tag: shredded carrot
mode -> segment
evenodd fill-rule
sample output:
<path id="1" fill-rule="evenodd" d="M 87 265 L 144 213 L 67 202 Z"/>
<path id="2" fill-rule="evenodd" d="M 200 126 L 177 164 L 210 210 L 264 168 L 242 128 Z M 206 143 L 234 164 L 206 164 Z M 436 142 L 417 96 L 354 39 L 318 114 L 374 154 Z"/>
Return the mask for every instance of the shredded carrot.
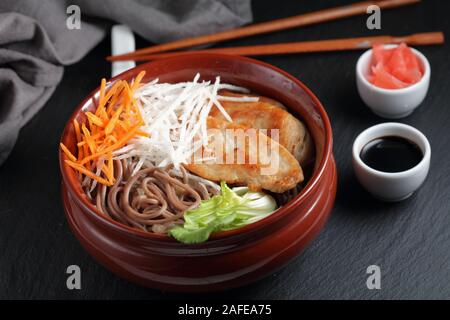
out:
<path id="1" fill-rule="evenodd" d="M 139 124 L 132 128 L 131 128 L 129 132 L 123 136 L 114 144 L 105 149 L 100 152 L 96 153 L 84 158 L 84 159 L 79 163 L 83 165 L 88 162 L 98 158 L 99 157 L 109 152 L 112 152 L 120 148 L 128 142 L 131 138 L 135 136 L 137 131 L 141 124 Z"/>
<path id="2" fill-rule="evenodd" d="M 80 141 L 81 139 L 81 133 L 79 124 L 77 120 L 75 118 L 73 121 L 73 126 L 74 128 L 77 141 Z M 80 160 L 83 156 L 83 148 L 78 144 L 77 143 L 78 149 L 78 158 L 76 159 Z"/>
<path id="3" fill-rule="evenodd" d="M 106 83 L 106 79 L 104 77 L 101 81 L 100 91 L 99 100 L 99 106 L 104 106 L 105 92 Z"/>
<path id="4" fill-rule="evenodd" d="M 71 161 L 77 161 L 77 159 L 69 150 L 63 143 L 60 143 L 60 146 L 63 151 Z"/>
<path id="5" fill-rule="evenodd" d="M 145 123 L 141 113 L 137 104 L 135 100 L 133 100 L 133 104 L 132 105 L 134 113 L 136 114 L 140 122 Z"/>
<path id="6" fill-rule="evenodd" d="M 123 108 L 124 107 L 119 107 L 114 113 L 111 118 L 110 122 L 106 125 L 105 130 L 105 134 L 108 135 L 112 132 L 116 125 L 119 117 L 121 115 Z"/>
<path id="7" fill-rule="evenodd" d="M 103 106 L 107 105 L 106 104 L 116 92 L 118 88 L 122 85 L 122 80 L 121 82 L 120 80 L 115 83 L 114 84 L 108 91 L 105 95 L 104 101 L 103 102 Z"/>
<path id="8" fill-rule="evenodd" d="M 96 175 L 92 172 L 88 170 L 83 166 L 69 160 L 65 160 L 65 164 L 66 163 L 73 168 L 82 173 L 90 178 L 91 178 L 98 181 L 99 183 L 110 186 L 111 184 L 110 182 L 103 178 Z"/>
<path id="9" fill-rule="evenodd" d="M 100 138 L 104 136 L 104 132 L 99 132 L 93 135 L 91 135 L 91 138 L 95 140 L 97 143 L 98 144 L 102 143 L 102 140 Z M 85 145 L 87 141 L 83 140 L 82 141 L 77 143 L 77 147 L 78 146 L 80 147 Z"/>
<path id="10" fill-rule="evenodd" d="M 101 172 L 107 177 L 106 179 L 111 185 L 115 183 L 114 177 L 112 181 L 110 179 L 111 173 L 109 171 L 108 167 L 105 165 L 103 165 L 101 169 Z"/>
<path id="11" fill-rule="evenodd" d="M 90 154 L 89 149 L 89 148 L 86 142 L 84 140 L 85 144 L 83 146 L 83 152 L 84 156 L 83 158 L 78 161 L 80 161 Z"/>
<path id="12" fill-rule="evenodd" d="M 104 106 L 100 106 L 102 107 L 99 107 L 98 115 L 97 116 L 101 118 L 103 121 L 107 121 L 109 118 L 108 114 L 107 114 Z"/>
<path id="13" fill-rule="evenodd" d="M 149 133 L 139 130 L 136 132 L 136 136 L 137 135 L 145 137 L 149 137 L 150 135 Z"/>
<path id="14" fill-rule="evenodd" d="M 97 148 L 95 142 L 92 138 L 90 133 L 86 126 L 83 123 L 82 126 L 82 130 L 84 137 L 85 140 L 91 152 L 91 153 L 95 153 Z"/>
<path id="15" fill-rule="evenodd" d="M 106 89 L 106 80 L 102 78 L 100 89 L 98 104 L 95 112 L 85 112 L 87 122 L 80 125 L 77 120 L 72 121 L 76 137 L 77 157 L 63 144 L 60 145 L 61 149 L 67 157 L 65 161 L 68 165 L 80 173 L 102 184 L 110 186 L 115 183 L 113 152 L 127 144 L 129 140 L 136 136 L 148 136 L 148 134 L 138 129 L 144 124 L 144 121 L 134 96 L 134 90 L 139 87 L 140 82 L 144 76 L 145 72 L 141 72 L 133 81 L 131 86 L 125 81 L 117 81 L 108 89 Z M 100 171 L 100 175 L 95 173 Z"/>
<path id="16" fill-rule="evenodd" d="M 117 142 L 117 138 L 115 136 L 111 135 L 110 135 L 104 140 L 104 144 L 100 147 L 106 146 L 110 146 L 110 145 L 115 143 Z"/>
<path id="17" fill-rule="evenodd" d="M 90 112 L 87 112 L 85 113 L 88 118 L 89 119 L 91 124 L 95 124 L 96 126 L 103 127 L 104 124 L 103 123 L 102 119 L 97 116 L 94 114 Z"/>
<path id="18" fill-rule="evenodd" d="M 117 104 L 119 102 L 119 98 L 120 98 L 123 91 L 123 82 L 125 81 L 118 81 L 118 86 L 117 86 L 115 91 L 110 100 L 106 109 L 107 114 L 110 115 L 114 112 L 114 108 Z"/>
<path id="19" fill-rule="evenodd" d="M 140 83 L 140 82 L 144 76 L 145 75 L 145 71 L 141 71 L 138 75 L 134 80 L 132 84 L 132 87 L 131 88 L 133 91 L 138 88 L 138 87 Z"/>
<path id="20" fill-rule="evenodd" d="M 128 129 L 128 128 L 127 124 L 121 121 L 119 121 L 118 124 L 118 125 L 125 133 Z"/>

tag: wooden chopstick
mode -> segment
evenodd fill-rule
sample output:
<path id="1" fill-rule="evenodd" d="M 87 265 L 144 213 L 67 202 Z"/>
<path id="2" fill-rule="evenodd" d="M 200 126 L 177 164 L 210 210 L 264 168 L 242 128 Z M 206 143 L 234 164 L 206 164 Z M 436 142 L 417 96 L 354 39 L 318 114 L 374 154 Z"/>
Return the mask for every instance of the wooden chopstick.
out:
<path id="1" fill-rule="evenodd" d="M 154 53 L 185 48 L 205 44 L 240 38 L 265 33 L 325 22 L 366 13 L 367 7 L 374 4 L 380 7 L 380 9 L 388 9 L 417 3 L 421 0 L 383 0 L 381 1 L 365 1 L 352 4 L 299 15 L 257 24 L 247 26 L 240 28 L 202 36 L 174 41 L 169 43 L 151 46 L 151 47 L 140 49 L 130 53 L 114 56 L 107 57 L 108 61 L 129 60 L 135 60 L 134 58 L 139 55 Z"/>
<path id="2" fill-rule="evenodd" d="M 413 46 L 434 45 L 444 43 L 444 34 L 441 32 L 430 32 L 426 33 L 420 33 L 399 37 L 386 35 L 380 36 L 336 39 L 313 41 L 297 42 L 261 45 L 210 49 L 193 51 L 173 52 L 136 56 L 132 59 L 135 61 L 146 61 L 167 58 L 185 53 L 216 53 L 237 55 L 252 56 L 274 55 L 283 54 L 304 53 L 332 51 L 355 50 L 366 49 L 371 47 L 375 44 L 398 44 L 403 42 Z"/>

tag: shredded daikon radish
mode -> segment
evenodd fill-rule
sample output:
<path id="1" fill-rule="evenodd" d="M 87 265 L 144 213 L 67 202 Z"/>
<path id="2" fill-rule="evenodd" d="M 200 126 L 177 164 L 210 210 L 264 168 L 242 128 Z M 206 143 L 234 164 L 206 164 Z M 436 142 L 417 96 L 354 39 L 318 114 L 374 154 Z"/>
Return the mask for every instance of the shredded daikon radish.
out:
<path id="1" fill-rule="evenodd" d="M 219 100 L 224 101 L 228 101 L 247 102 L 254 102 L 259 100 L 259 98 L 257 97 L 244 96 L 244 97 L 225 96 L 224 96 L 218 95 L 217 98 Z"/>
<path id="2" fill-rule="evenodd" d="M 239 102 L 258 101 L 257 97 L 244 96 L 238 97 L 221 96 L 218 92 L 223 89 L 246 93 L 249 91 L 244 88 L 220 82 L 220 77 L 216 77 L 215 82 L 205 81 L 200 81 L 200 74 L 197 74 L 192 81 L 172 84 L 166 83 L 158 83 L 158 79 L 142 85 L 136 90 L 134 96 L 143 118 L 145 124 L 140 128 L 141 131 L 147 133 L 149 137 L 139 136 L 132 139 L 126 146 L 114 151 L 114 159 L 123 159 L 134 157 L 139 158 L 135 171 L 148 164 L 160 167 L 173 164 L 178 171 L 180 164 L 188 163 L 191 158 L 202 146 L 206 146 L 208 142 L 207 127 L 207 118 L 212 108 L 216 107 L 226 119 L 231 122 L 231 118 L 222 106 L 218 100 Z"/>

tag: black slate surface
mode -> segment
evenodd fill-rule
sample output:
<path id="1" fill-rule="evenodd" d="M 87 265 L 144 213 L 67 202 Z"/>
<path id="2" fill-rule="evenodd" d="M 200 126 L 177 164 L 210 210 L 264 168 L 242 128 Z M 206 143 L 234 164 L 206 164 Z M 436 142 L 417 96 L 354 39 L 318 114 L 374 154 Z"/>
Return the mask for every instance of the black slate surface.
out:
<path id="1" fill-rule="evenodd" d="M 420 298 L 450 298 L 450 154 L 449 150 L 450 120 L 450 54 L 449 45 L 419 48 L 431 62 L 432 76 L 429 94 L 421 107 L 401 122 L 415 126 L 429 138 L 432 148 L 431 170 L 425 185 L 411 198 L 399 204 L 384 204 L 373 199 L 356 183 L 351 166 L 351 144 L 357 134 L 367 127 L 385 121 L 371 113 L 363 104 L 356 92 L 354 70 L 359 52 L 294 55 L 262 58 L 262 60 L 284 69 L 300 79 L 313 90 L 325 106 L 332 121 L 335 143 L 334 150 L 338 166 L 339 182 L 337 200 L 331 218 L 321 233 L 304 252 L 279 272 L 254 284 L 242 288 L 215 294 L 192 296 L 168 293 L 142 288 L 117 277 L 96 263 L 82 248 L 71 233 L 65 220 L 60 198 L 60 178 L 57 161 L 58 140 L 66 120 L 81 99 L 98 85 L 100 78 L 110 74 L 110 68 L 103 58 L 109 53 L 110 46 L 107 38 L 81 62 L 66 68 L 64 79 L 46 106 L 22 131 L 14 151 L 0 170 L 0 298 L 47 299 L 64 298 L 68 299 L 131 298 L 157 299 L 190 298 L 298 299 L 335 298 L 353 299 Z M 450 31 L 450 1 L 426 0 L 419 5 L 382 12 L 382 31 L 367 31 L 365 16 L 229 42 L 223 45 L 256 44 L 381 34 L 402 34 L 438 30 Z M 253 2 L 255 21 L 263 21 L 342 4 L 350 1 L 258 1 Z M 80 265 L 82 273 L 82 289 L 70 291 L 66 287 L 66 267 L 72 264 Z M 366 286 L 366 268 L 373 264 L 380 265 L 382 274 L 381 290 L 368 290 Z M 143 40 L 138 40 L 140 46 L 147 45 Z"/>

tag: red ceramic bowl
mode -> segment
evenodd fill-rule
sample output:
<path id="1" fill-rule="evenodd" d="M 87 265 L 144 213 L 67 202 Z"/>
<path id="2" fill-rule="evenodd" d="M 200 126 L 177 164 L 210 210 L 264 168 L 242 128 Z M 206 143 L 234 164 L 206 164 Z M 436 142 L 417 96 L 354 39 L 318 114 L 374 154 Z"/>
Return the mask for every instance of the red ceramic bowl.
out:
<path id="1" fill-rule="evenodd" d="M 171 82 L 190 81 L 198 71 L 204 79 L 211 80 L 220 75 L 221 81 L 245 87 L 255 92 L 278 100 L 306 122 L 315 142 L 316 160 L 312 176 L 300 194 L 269 217 L 242 228 L 214 234 L 206 243 L 195 245 L 182 244 L 167 236 L 147 233 L 127 227 L 100 214 L 83 193 L 76 174 L 64 163 L 65 155 L 60 151 L 60 167 L 62 175 L 62 197 L 68 222 L 73 232 L 84 247 L 95 259 L 114 273 L 138 284 L 149 287 L 172 291 L 196 292 L 221 290 L 244 285 L 272 273 L 298 254 L 318 233 L 324 224 L 334 204 L 337 178 L 335 164 L 332 153 L 332 132 L 329 120 L 321 103 L 305 85 L 284 71 L 256 60 L 235 56 L 212 54 L 184 54 L 179 56 L 141 65 L 112 79 L 132 79 L 142 70 L 146 71 L 144 82 L 158 77 L 161 82 Z M 80 111 L 94 107 L 94 102 L 98 95 L 98 88 L 77 107 L 65 128 L 61 140 L 70 150 L 75 150 L 75 135 L 71 123 L 74 118 L 83 121 Z"/>

